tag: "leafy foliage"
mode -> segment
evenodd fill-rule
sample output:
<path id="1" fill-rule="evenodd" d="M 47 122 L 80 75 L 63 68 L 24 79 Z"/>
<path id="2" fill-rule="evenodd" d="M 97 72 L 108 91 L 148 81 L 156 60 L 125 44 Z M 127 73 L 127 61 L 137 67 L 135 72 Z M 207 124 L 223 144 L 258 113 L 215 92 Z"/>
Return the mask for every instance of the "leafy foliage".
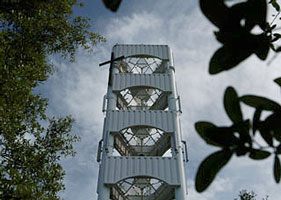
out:
<path id="1" fill-rule="evenodd" d="M 246 95 L 239 98 L 234 88 L 228 87 L 225 92 L 224 99 L 224 103 L 226 112 L 233 123 L 231 126 L 225 127 L 226 126 L 219 127 L 209 122 L 198 122 L 195 124 L 195 128 L 201 138 L 206 141 L 207 144 L 213 145 L 221 148 L 221 151 L 230 152 L 227 154 L 222 154 L 219 159 L 216 160 L 216 164 L 208 165 L 206 163 L 210 156 L 201 163 L 197 172 L 196 180 L 196 184 L 203 185 L 205 187 L 196 187 L 197 191 L 202 192 L 207 188 L 214 178 L 214 174 L 216 175 L 221 168 L 229 161 L 229 155 L 236 154 L 236 156 L 247 156 L 254 160 L 262 160 L 268 158 L 271 154 L 275 154 L 274 163 L 274 170 L 273 172 L 276 182 L 280 182 L 280 162 L 278 156 L 280 154 L 281 140 L 281 127 L 280 123 L 281 119 L 281 106 L 277 103 L 266 98 L 252 95 Z M 252 122 L 248 119 L 244 120 L 241 111 L 241 102 L 256 109 Z M 267 146 L 263 146 L 256 141 L 256 130 L 268 145 Z M 262 111 L 270 111 L 270 113 L 263 121 L 261 118 Z M 205 177 L 199 174 L 207 170 L 215 170 L 215 173 L 205 173 Z M 252 123 L 252 131 L 250 128 Z M 271 151 L 266 150 L 271 148 Z M 231 101 L 226 99 L 233 99 Z"/>
<path id="2" fill-rule="evenodd" d="M 227 114 L 233 124 L 227 127 L 224 126 L 220 127 L 208 122 L 199 122 L 195 123 L 195 128 L 201 138 L 208 144 L 220 147 L 222 152 L 226 149 L 237 156 L 247 156 L 251 159 L 258 160 L 262 160 L 274 155 L 273 175 L 276 182 L 280 183 L 280 161 L 278 156 L 281 152 L 281 105 L 274 101 L 267 98 L 253 95 L 245 95 L 239 98 L 234 88 L 228 87 L 225 92 L 224 99 L 224 107 Z M 266 0 L 249 0 L 237 3 L 229 7 L 225 4 L 225 0 L 200 0 L 200 6 L 203 13 L 219 30 L 215 32 L 216 38 L 223 46 L 216 51 L 210 60 L 209 69 L 209 74 L 216 74 L 233 68 L 253 54 L 262 60 L 266 59 L 270 48 L 277 53 L 281 51 L 281 46 L 277 47 L 274 43 L 280 39 L 281 35 L 277 32 L 276 25 L 272 23 L 280 13 L 280 7 L 277 1 L 273 0 L 269 2 L 275 9 L 278 12 L 271 23 L 266 22 L 267 9 Z M 196 190 L 200 192 L 204 191 L 211 183 L 214 177 L 223 166 L 226 165 L 229 159 L 227 156 L 217 160 L 217 165 L 207 166 L 205 161 L 215 154 L 212 154 L 202 161 L 197 172 L 196 181 Z M 243 119 L 243 115 L 240 105 L 242 103 L 255 109 L 253 119 Z M 255 200 L 255 194 L 243 191 L 240 195 L 240 200 Z M 264 31 L 257 35 L 250 32 L 255 26 L 259 26 Z M 257 135 L 257 131 L 267 145 L 264 146 L 258 143 L 256 139 Z M 209 167 L 209 171 L 215 170 L 216 173 L 210 173 L 203 177 L 199 175 Z M 265 111 L 271 113 L 262 121 L 261 117 Z M 274 80 L 281 87 L 281 77 Z"/>
<path id="3" fill-rule="evenodd" d="M 80 139 L 71 133 L 73 121 L 72 117 L 58 118 L 48 118 L 45 113 L 47 106 L 47 100 L 34 92 L 34 88 L 46 80 L 53 71 L 53 66 L 48 60 L 48 56 L 52 54 L 59 54 L 73 61 L 77 47 L 92 51 L 97 42 L 105 41 L 103 37 L 90 31 L 89 18 L 80 17 L 72 18 L 72 7 L 81 5 L 75 0 L 62 0 L 50 1 L 32 0 L 28 1 L 22 0 L 15 1 L 2 1 L 0 5 L 0 120 L 0 199 L 47 199 L 59 199 L 58 192 L 64 189 L 63 178 L 65 173 L 60 163 L 62 157 L 75 155 L 72 143 Z"/>

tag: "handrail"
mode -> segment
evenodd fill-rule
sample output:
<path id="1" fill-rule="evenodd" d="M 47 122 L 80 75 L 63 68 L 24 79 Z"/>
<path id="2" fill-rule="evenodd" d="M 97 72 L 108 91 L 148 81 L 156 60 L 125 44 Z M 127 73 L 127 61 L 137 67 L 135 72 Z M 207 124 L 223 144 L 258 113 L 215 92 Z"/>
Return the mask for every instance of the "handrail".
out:
<path id="1" fill-rule="evenodd" d="M 97 162 L 100 162 L 101 160 L 102 146 L 103 140 L 102 138 L 99 142 L 98 147 L 97 158 Z"/>
<path id="2" fill-rule="evenodd" d="M 106 110 L 106 105 L 107 95 L 104 95 L 103 100 L 102 112 L 105 112 Z"/>
<path id="3" fill-rule="evenodd" d="M 177 99 L 178 100 L 179 112 L 182 113 L 181 105 L 180 96 L 178 96 Z"/>
<path id="4" fill-rule="evenodd" d="M 187 145 L 186 141 L 182 140 L 183 145 L 184 143 L 185 148 L 185 152 L 186 162 L 188 162 L 189 161 L 187 151 Z"/>

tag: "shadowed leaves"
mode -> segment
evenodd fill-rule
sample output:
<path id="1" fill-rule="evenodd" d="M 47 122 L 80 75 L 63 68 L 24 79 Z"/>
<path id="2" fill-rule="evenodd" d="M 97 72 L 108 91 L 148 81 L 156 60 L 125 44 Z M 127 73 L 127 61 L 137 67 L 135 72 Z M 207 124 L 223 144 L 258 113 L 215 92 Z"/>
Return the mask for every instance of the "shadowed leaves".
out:
<path id="1" fill-rule="evenodd" d="M 277 78 L 273 81 L 276 83 L 281 87 L 281 76 L 280 78 Z"/>
<path id="2" fill-rule="evenodd" d="M 200 0 L 200 7 L 202 11 L 211 22 L 219 28 L 219 31 L 215 32 L 216 37 L 219 42 L 224 45 L 216 51 L 212 57 L 209 64 L 209 74 L 216 74 L 235 67 L 244 60 L 254 53 L 262 60 L 265 60 L 268 54 L 270 46 L 270 38 L 268 34 L 264 33 L 256 35 L 252 34 L 251 31 L 254 26 L 258 25 L 267 33 L 266 24 L 266 18 L 267 8 L 265 0 L 249 0 L 245 2 L 238 3 L 230 7 L 226 6 L 224 0 Z"/>
<path id="3" fill-rule="evenodd" d="M 237 93 L 236 92 L 233 87 L 228 87 L 225 92 L 224 99 L 224 104 L 225 110 L 229 117 L 234 123 L 243 121 L 243 118 L 240 106 L 240 104 Z"/>
<path id="4" fill-rule="evenodd" d="M 200 165 L 196 175 L 196 179 L 195 186 L 197 191 L 200 192 L 204 191 L 211 183 L 214 179 L 219 171 L 221 170 L 223 166 L 225 166 L 230 159 L 233 153 L 228 149 L 224 149 L 216 152 L 207 157 Z"/>
<path id="5" fill-rule="evenodd" d="M 277 103 L 271 100 L 264 97 L 262 97 L 251 95 L 246 95 L 241 97 L 240 96 L 240 101 L 251 107 L 259 108 L 263 110 L 272 111 L 277 110 L 281 111 L 281 106 Z"/>
<path id="6" fill-rule="evenodd" d="M 271 155 L 271 153 L 267 151 L 256 149 L 251 149 L 249 157 L 255 160 L 260 160 L 265 159 Z"/>
<path id="7" fill-rule="evenodd" d="M 240 98 L 233 87 L 228 87 L 225 92 L 224 97 L 224 105 L 226 113 L 233 123 L 231 126 L 227 127 L 223 126 L 219 127 L 209 122 L 202 121 L 195 123 L 195 129 L 203 140 L 208 144 L 221 148 L 221 150 L 207 157 L 201 164 L 197 172 L 196 181 L 196 190 L 200 192 L 204 191 L 212 182 L 219 171 L 227 162 L 232 154 L 234 153 L 238 156 L 247 156 L 254 160 L 262 160 L 268 158 L 273 152 L 277 155 L 281 153 L 281 107 L 278 103 L 263 97 L 251 95 L 245 95 Z M 247 105 L 256 109 L 253 118 L 253 135 L 250 134 L 251 124 L 250 120 L 244 120 L 241 108 L 239 103 L 244 103 Z M 274 175 L 276 182 L 280 182 L 280 163 L 278 157 L 275 157 L 274 171 Z M 257 143 L 254 137 L 256 136 L 255 132 L 259 132 L 261 136 L 268 145 L 269 146 L 263 146 Z M 261 119 L 262 113 L 263 111 L 272 112 L 265 119 Z M 268 152 L 267 148 L 271 148 L 272 150 Z"/>
<path id="8" fill-rule="evenodd" d="M 278 184 L 280 181 L 280 161 L 277 155 L 276 155 L 274 159 L 274 167 L 273 169 L 274 173 L 273 171 L 275 180 Z"/>
<path id="9" fill-rule="evenodd" d="M 104 5 L 109 9 L 114 12 L 116 12 L 118 9 L 122 0 L 103 0 Z"/>

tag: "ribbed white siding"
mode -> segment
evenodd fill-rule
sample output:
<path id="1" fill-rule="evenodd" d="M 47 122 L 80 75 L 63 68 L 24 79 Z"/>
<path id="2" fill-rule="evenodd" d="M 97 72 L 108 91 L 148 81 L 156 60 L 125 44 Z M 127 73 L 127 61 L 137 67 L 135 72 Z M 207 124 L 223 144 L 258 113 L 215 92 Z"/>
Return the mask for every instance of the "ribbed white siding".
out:
<path id="1" fill-rule="evenodd" d="M 116 157 L 112 156 L 106 157 L 105 164 L 105 171 L 104 184 L 115 184 L 119 181 L 128 178 L 140 176 L 146 176 L 156 178 L 166 182 L 170 185 L 175 185 L 173 186 L 179 185 L 179 175 L 177 163 L 177 158 L 159 157 Z"/>
<path id="2" fill-rule="evenodd" d="M 109 113 L 109 119 L 108 130 L 112 132 L 117 132 L 122 130 L 122 129 L 134 126 L 149 126 L 158 128 L 166 132 L 174 132 L 175 130 L 175 126 L 173 118 L 175 114 L 171 111 L 148 110 L 144 111 L 138 111 L 136 110 L 132 111 L 118 110 L 114 110 L 112 111 L 108 111 Z"/>
<path id="3" fill-rule="evenodd" d="M 169 60 L 169 55 L 170 51 L 168 45 L 142 45 L 144 44 L 138 45 L 124 45 L 118 44 L 113 47 L 113 51 L 115 58 L 117 57 L 124 56 L 126 57 L 131 56 L 142 55 L 146 55 L 159 58 L 160 59 Z"/>
<path id="4" fill-rule="evenodd" d="M 114 74 L 113 83 L 113 91 L 120 91 L 124 89 L 136 86 L 151 87 L 159 89 L 163 91 L 167 92 L 171 91 L 171 86 L 170 75 L 168 74 L 135 74 L 125 73 L 121 73 L 119 74 Z"/>

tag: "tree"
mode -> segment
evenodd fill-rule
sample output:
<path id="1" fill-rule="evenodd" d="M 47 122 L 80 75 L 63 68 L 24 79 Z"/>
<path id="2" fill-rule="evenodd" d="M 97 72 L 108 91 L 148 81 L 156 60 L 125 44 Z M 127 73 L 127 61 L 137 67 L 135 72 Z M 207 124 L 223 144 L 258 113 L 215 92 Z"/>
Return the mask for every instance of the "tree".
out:
<path id="1" fill-rule="evenodd" d="M 253 191 L 249 192 L 247 190 L 243 190 L 239 192 L 239 199 L 235 198 L 234 200 L 256 200 L 257 195 Z M 268 196 L 266 196 L 266 197 L 261 200 L 268 200 Z"/>
<path id="2" fill-rule="evenodd" d="M 233 123 L 231 126 L 218 126 L 210 122 L 202 121 L 195 123 L 195 128 L 200 137 L 208 144 L 219 147 L 219 151 L 213 153 L 203 160 L 199 167 L 196 176 L 195 185 L 197 192 L 203 192 L 212 182 L 215 178 L 217 174 L 228 162 L 233 155 L 240 156 L 247 156 L 252 159 L 257 160 L 262 160 L 267 158 L 273 154 L 274 160 L 273 172 L 276 183 L 280 183 L 280 177 L 281 171 L 279 155 L 281 152 L 281 105 L 268 98 L 252 95 L 246 95 L 239 97 L 236 91 L 233 87 L 229 87 L 225 90 L 224 99 L 224 107 L 227 114 Z M 244 1 L 236 0 L 231 2 L 227 0 L 200 0 L 200 6 L 202 13 L 219 29 L 215 33 L 215 38 L 223 45 L 214 54 L 210 60 L 209 65 L 209 73 L 213 75 L 227 71 L 236 67 L 242 62 L 254 53 L 262 61 L 266 60 L 269 50 L 273 51 L 277 53 L 281 52 L 281 47 L 276 44 L 280 40 L 281 36 L 274 22 L 278 17 L 280 13 L 280 6 L 276 0 L 271 0 L 267 3 L 266 0 L 248 0 Z M 242 103 L 255 109 L 252 120 L 243 118 L 243 114 L 241 108 Z M 103 0 L 106 7 L 113 11 L 117 10 L 122 0 Z M 273 20 L 267 23 L 267 4 L 271 5 L 276 11 Z M 258 134 L 262 137 L 267 144 L 266 146 L 260 145 L 255 138 Z M 252 33 L 253 27 L 260 26 L 262 31 L 258 34 Z M 271 112 L 266 119 L 261 120 L 261 115 L 267 111 Z M 274 80 L 281 87 L 281 77 Z"/>
<path id="3" fill-rule="evenodd" d="M 53 72 L 53 64 L 47 59 L 51 55 L 57 54 L 74 61 L 75 53 L 79 46 L 91 52 L 96 44 L 106 40 L 101 36 L 90 31 L 89 19 L 81 16 L 72 18 L 72 7 L 77 6 L 83 6 L 75 0 L 31 0 L 27 1 L 23 0 L 5 1 L 0 1 L 0 121 L 0 199 L 13 199 L 44 200 L 59 199 L 58 192 L 64 190 L 63 178 L 65 173 L 60 163 L 61 157 L 71 156 L 75 154 L 72 143 L 79 141 L 79 137 L 70 133 L 74 119 L 69 116 L 61 118 L 48 117 L 45 112 L 47 108 L 47 99 L 34 92 L 35 88 L 46 80 Z"/>

